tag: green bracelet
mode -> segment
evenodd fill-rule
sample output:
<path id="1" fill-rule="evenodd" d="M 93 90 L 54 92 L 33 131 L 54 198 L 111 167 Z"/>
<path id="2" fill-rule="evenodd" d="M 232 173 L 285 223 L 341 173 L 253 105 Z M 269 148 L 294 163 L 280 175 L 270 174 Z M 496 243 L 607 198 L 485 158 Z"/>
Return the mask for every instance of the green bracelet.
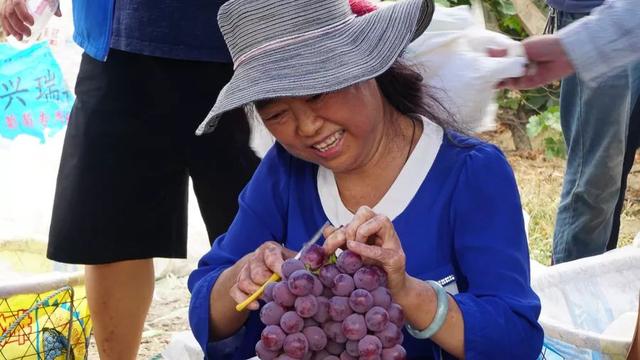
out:
<path id="1" fill-rule="evenodd" d="M 432 287 L 436 293 L 437 297 L 437 306 L 434 318 L 430 325 L 422 331 L 417 330 L 413 328 L 407 323 L 406 328 L 409 334 L 418 339 L 428 339 L 441 329 L 444 323 L 448 312 L 448 297 L 447 293 L 444 289 L 437 281 L 428 280 L 425 282 Z"/>

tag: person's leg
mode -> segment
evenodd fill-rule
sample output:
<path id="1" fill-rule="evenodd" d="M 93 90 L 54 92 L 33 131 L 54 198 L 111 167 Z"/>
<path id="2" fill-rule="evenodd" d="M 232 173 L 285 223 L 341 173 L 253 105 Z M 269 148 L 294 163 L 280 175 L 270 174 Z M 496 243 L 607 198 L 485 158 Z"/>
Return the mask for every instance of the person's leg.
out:
<path id="1" fill-rule="evenodd" d="M 76 87 L 77 96 L 66 134 L 56 190 L 47 257 L 60 262 L 87 264 L 86 271 L 87 296 L 101 360 L 127 360 L 136 358 L 145 319 L 150 304 L 154 283 L 152 257 L 186 257 L 187 209 L 188 177 L 184 153 L 175 138 L 177 130 L 174 119 L 166 117 L 167 106 L 175 107 L 171 91 L 170 84 L 164 84 L 164 69 L 158 66 L 158 59 L 111 50 L 108 62 L 103 63 L 84 56 Z"/>
<path id="2" fill-rule="evenodd" d="M 85 278 L 88 297 L 88 302 L 93 322 L 93 330 L 101 359 L 136 359 L 137 352 L 141 341 L 141 332 L 153 296 L 154 284 L 154 271 L 152 259 L 124 261 L 100 265 L 87 265 L 85 269 Z"/>
<path id="3" fill-rule="evenodd" d="M 591 87 L 574 75 L 563 80 L 561 90 L 561 121 L 567 148 L 567 165 L 554 233 L 553 260 L 555 264 L 603 253 L 611 234 L 614 212 L 620 189 L 627 128 L 632 104 L 630 68 L 606 78 L 596 87 Z M 560 26 L 565 26 L 579 16 L 558 12 Z"/>
<path id="4" fill-rule="evenodd" d="M 204 119 L 213 105 L 220 89 L 228 82 L 232 75 L 232 64 L 187 62 L 184 68 L 177 72 L 180 76 L 174 79 L 176 86 L 183 88 L 188 86 L 189 91 L 177 95 L 180 102 L 185 105 L 181 108 L 179 118 L 185 125 L 185 137 L 187 144 L 189 169 L 198 203 L 211 243 L 221 234 L 225 232 L 233 220 L 238 210 L 238 195 L 249 180 L 260 160 L 250 146 L 250 128 L 243 110 L 235 109 L 225 114 L 213 132 L 202 136 L 194 136 L 195 130 Z"/>
<path id="5" fill-rule="evenodd" d="M 613 224 L 611 234 L 607 244 L 607 251 L 615 249 L 617 247 L 619 235 L 621 217 L 627 185 L 627 179 L 635 160 L 636 152 L 640 145 L 640 102 L 637 101 L 630 119 L 623 165 L 623 170 L 619 194 L 613 218 Z"/>

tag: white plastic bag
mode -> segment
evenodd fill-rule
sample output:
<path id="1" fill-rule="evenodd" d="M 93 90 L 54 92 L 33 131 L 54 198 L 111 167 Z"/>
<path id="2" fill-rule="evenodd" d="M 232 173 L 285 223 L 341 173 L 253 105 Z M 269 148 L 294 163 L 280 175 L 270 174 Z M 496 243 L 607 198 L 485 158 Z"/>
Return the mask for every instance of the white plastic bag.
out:
<path id="1" fill-rule="evenodd" d="M 630 346 L 637 317 L 638 297 L 640 290 L 640 249 L 632 246 L 628 246 L 604 254 L 549 267 L 545 271 L 532 274 L 532 286 L 541 299 L 542 311 L 539 320 L 545 331 L 545 343 L 552 348 L 565 359 L 580 360 L 605 359 L 624 359 Z"/>
<path id="2" fill-rule="evenodd" d="M 472 131 L 478 132 L 492 130 L 495 126 L 495 116 L 497 109 L 494 86 L 502 79 L 521 76 L 524 74 L 527 61 L 520 43 L 498 33 L 486 30 L 475 23 L 469 7 L 463 6 L 448 8 L 436 6 L 432 22 L 423 35 L 410 44 L 404 58 L 417 67 L 423 76 L 425 83 L 444 91 L 444 98 L 440 98 L 447 109 L 455 114 L 462 125 Z M 500 58 L 490 58 L 486 50 L 491 47 L 508 49 L 507 56 Z"/>

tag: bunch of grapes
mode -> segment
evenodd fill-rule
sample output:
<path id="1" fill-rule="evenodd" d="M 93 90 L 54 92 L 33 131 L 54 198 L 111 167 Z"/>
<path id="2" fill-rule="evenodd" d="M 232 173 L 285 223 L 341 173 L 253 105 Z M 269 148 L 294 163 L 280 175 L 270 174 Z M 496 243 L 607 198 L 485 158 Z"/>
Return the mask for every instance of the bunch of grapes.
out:
<path id="1" fill-rule="evenodd" d="M 266 288 L 263 298 L 267 303 L 260 309 L 260 319 L 266 326 L 255 348 L 257 356 L 262 360 L 281 359 L 323 359 L 336 360 L 359 359 L 406 359 L 406 350 L 402 347 L 404 318 L 402 308 L 393 302 L 390 293 L 386 287 L 386 273 L 377 266 L 364 265 L 360 256 L 348 250 L 344 251 L 337 257 L 327 258 L 322 247 L 316 245 L 307 250 L 299 260 L 289 259 L 282 264 L 282 281 L 271 284 Z"/>

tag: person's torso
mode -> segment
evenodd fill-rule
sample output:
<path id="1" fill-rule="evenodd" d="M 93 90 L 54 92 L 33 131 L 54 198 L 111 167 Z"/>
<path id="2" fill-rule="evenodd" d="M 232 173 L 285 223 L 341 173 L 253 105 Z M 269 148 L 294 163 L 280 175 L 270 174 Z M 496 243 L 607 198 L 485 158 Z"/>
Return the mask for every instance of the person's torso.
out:
<path id="1" fill-rule="evenodd" d="M 227 0 L 193 0 L 186 2 L 159 1 L 144 0 L 133 2 L 126 0 L 73 0 L 74 40 L 89 55 L 98 60 L 105 61 L 111 47 L 129 52 L 174 59 L 225 62 L 232 62 L 217 23 L 217 15 L 220 7 Z"/>
<path id="2" fill-rule="evenodd" d="M 452 203 L 456 186 L 465 163 L 465 156 L 474 147 L 459 147 L 446 138 L 440 147 L 432 166 L 408 205 L 395 217 L 391 218 L 398 236 L 401 240 L 406 257 L 406 269 L 410 275 L 423 280 L 437 280 L 452 294 L 466 290 L 467 286 L 466 280 L 457 267 L 453 242 L 454 236 L 452 224 Z M 293 177 L 290 182 L 285 247 L 298 250 L 307 239 L 308 234 L 314 233 L 318 225 L 331 218 L 323 207 L 317 179 L 318 167 L 294 158 L 292 167 L 302 167 L 302 169 L 292 169 Z M 437 349 L 432 342 L 415 339 L 403 329 L 404 339 L 403 345 L 407 351 L 408 359 L 422 359 L 439 358 Z"/>
<path id="3" fill-rule="evenodd" d="M 110 43 L 110 47 L 125 51 L 147 55 L 177 59 L 225 62 L 230 62 L 230 57 L 217 22 L 217 15 L 220 7 L 226 0 L 196 0 L 182 1 L 160 0 L 139 0 L 135 1 L 121 0 L 115 0 L 113 27 Z"/>

